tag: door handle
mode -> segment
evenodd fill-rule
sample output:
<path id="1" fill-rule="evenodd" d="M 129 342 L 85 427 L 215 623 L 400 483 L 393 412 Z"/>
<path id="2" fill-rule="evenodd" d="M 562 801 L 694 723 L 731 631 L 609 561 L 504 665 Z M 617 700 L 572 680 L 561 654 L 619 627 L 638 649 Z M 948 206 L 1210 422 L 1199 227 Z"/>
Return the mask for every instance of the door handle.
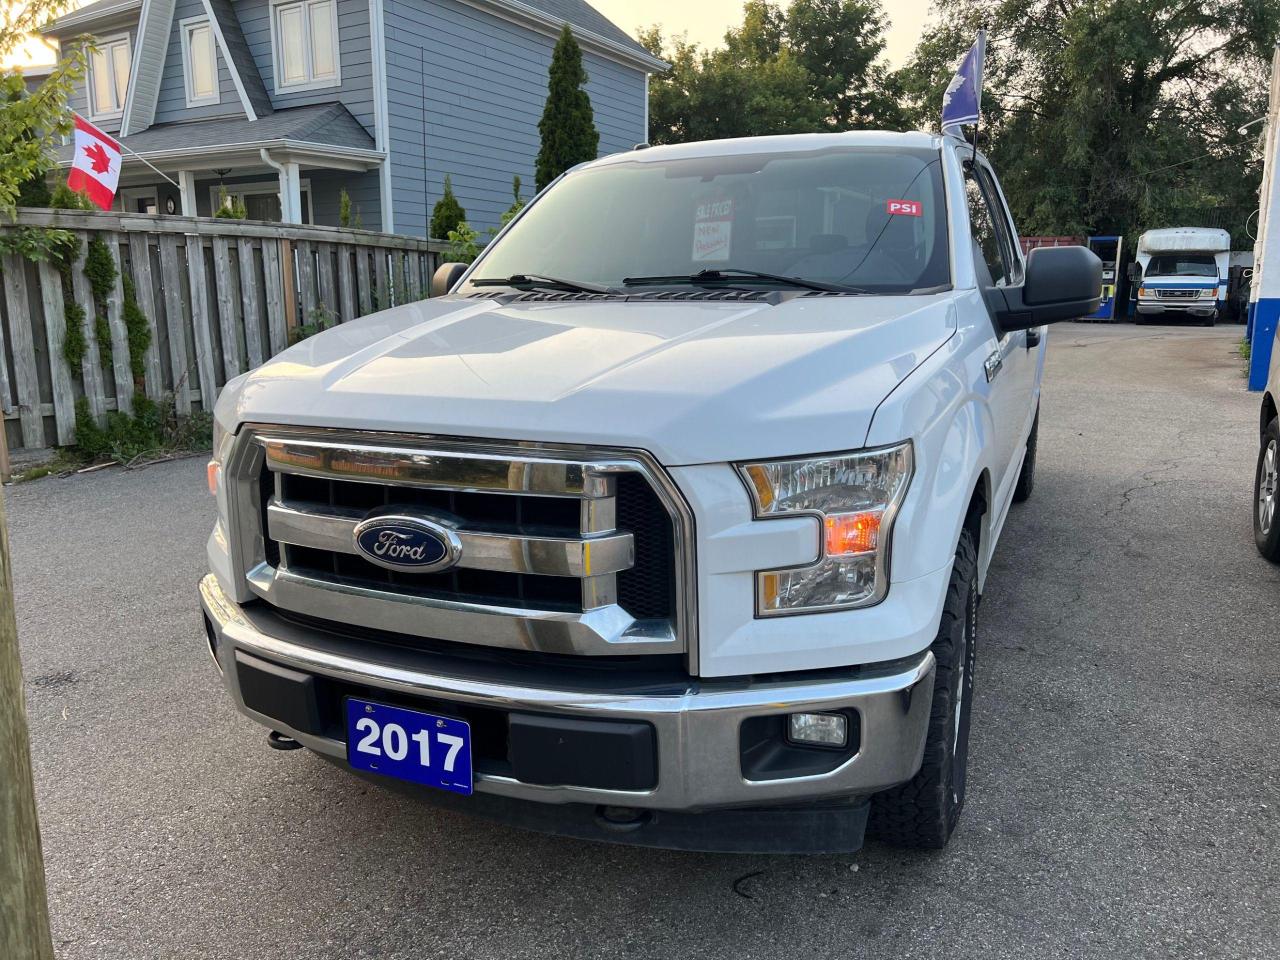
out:
<path id="1" fill-rule="evenodd" d="M 1026 330 L 1026 337 L 1025 344 L 1027 349 L 1029 350 L 1039 345 L 1041 341 L 1041 335 L 1039 331 L 1035 329 L 1030 329 Z"/>
<path id="2" fill-rule="evenodd" d="M 999 350 L 992 353 L 984 362 L 984 368 L 987 382 L 991 383 L 1001 370 L 1003 361 Z"/>

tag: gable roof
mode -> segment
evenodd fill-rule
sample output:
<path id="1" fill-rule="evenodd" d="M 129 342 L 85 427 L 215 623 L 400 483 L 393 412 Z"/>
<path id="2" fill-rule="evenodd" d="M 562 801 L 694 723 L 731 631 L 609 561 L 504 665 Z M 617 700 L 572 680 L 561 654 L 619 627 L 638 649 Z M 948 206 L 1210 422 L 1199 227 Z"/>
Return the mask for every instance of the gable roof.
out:
<path id="1" fill-rule="evenodd" d="M 568 23 L 579 41 L 622 57 L 649 71 L 665 71 L 670 65 L 652 55 L 638 41 L 607 18 L 585 0 L 463 0 L 499 10 L 550 28 L 558 32 L 561 24 Z"/>
<path id="2" fill-rule="evenodd" d="M 133 52 L 130 78 L 126 94 L 120 132 L 125 135 L 144 129 L 152 122 L 168 50 L 176 0 L 143 0 Z"/>
<path id="3" fill-rule="evenodd" d="M 43 34 L 57 36 L 74 33 L 83 33 L 89 26 L 114 18 L 121 17 L 139 9 L 143 4 L 143 0 L 95 0 L 97 1 L 66 13 L 42 27 L 39 32 Z"/>
<path id="4" fill-rule="evenodd" d="M 229 71 L 250 117 L 261 117 L 273 113 L 273 106 L 255 60 L 245 38 L 240 21 L 232 6 L 231 0 L 202 0 L 208 13 Z"/>

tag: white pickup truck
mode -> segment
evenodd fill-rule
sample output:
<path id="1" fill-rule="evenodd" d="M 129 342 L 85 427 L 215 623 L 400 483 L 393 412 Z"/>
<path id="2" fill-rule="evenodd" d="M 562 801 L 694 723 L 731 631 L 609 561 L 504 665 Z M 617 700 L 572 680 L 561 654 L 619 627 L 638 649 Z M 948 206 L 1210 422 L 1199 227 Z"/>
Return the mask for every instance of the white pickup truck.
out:
<path id="1" fill-rule="evenodd" d="M 902 845 L 939 848 L 948 841 L 965 800 L 979 592 L 1009 507 L 1032 492 L 1045 324 L 1094 312 L 1100 299 L 1101 263 L 1083 247 L 1039 248 L 1025 258 L 993 172 L 963 141 L 920 133 L 845 133 L 695 143 L 616 154 L 571 170 L 541 194 L 471 265 L 445 264 L 436 279 L 449 294 L 371 315 L 310 338 L 227 387 L 218 403 L 210 481 L 219 508 L 200 591 L 209 646 L 236 707 L 270 729 L 273 746 L 302 746 L 364 776 L 521 826 L 583 837 L 699 850 L 851 851 L 866 831 Z"/>

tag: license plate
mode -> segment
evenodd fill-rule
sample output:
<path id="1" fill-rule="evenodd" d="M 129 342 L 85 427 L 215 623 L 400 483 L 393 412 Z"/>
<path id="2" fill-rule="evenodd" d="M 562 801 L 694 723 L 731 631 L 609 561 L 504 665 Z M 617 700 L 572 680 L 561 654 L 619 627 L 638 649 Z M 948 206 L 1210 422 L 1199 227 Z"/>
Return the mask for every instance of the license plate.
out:
<path id="1" fill-rule="evenodd" d="M 346 702 L 347 722 L 347 759 L 353 768 L 393 777 L 466 795 L 472 794 L 472 769 L 470 727 L 465 721 L 349 698 Z"/>

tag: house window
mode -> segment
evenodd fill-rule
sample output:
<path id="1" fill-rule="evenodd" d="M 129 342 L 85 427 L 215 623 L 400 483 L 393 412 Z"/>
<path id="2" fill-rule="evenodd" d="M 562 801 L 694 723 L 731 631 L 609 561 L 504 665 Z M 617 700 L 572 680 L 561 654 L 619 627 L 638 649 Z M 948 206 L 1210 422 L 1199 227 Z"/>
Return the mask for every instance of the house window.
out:
<path id="1" fill-rule="evenodd" d="M 274 48 L 275 84 L 277 90 L 302 89 L 337 85 L 340 81 L 337 31 L 336 0 L 302 0 L 302 2 L 279 2 L 273 8 L 272 24 Z"/>
<path id="2" fill-rule="evenodd" d="M 117 117 L 122 113 L 128 85 L 131 60 L 131 46 L 127 34 L 98 41 L 97 48 L 90 52 L 88 67 L 88 81 L 91 115 L 96 118 Z"/>
<path id="3" fill-rule="evenodd" d="M 219 102 L 218 74 L 214 34 L 207 18 L 194 18 L 182 21 L 183 59 L 186 88 L 186 100 L 188 106 L 215 104 Z"/>

